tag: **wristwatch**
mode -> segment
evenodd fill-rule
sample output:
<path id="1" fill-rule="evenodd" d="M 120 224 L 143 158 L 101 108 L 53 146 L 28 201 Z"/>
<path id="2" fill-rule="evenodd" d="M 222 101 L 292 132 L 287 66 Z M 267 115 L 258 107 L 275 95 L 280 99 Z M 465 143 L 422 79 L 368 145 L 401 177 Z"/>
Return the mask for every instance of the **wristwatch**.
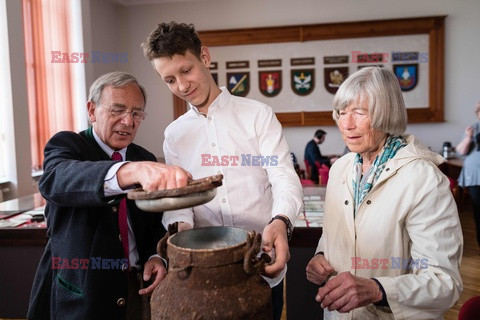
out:
<path id="1" fill-rule="evenodd" d="M 273 221 L 278 219 L 279 220 L 283 221 L 286 225 L 287 229 L 287 237 L 289 241 L 290 241 L 293 231 L 293 226 L 289 218 L 280 215 L 276 215 L 276 216 L 272 218 L 270 222 L 268 224 L 272 223 Z"/>

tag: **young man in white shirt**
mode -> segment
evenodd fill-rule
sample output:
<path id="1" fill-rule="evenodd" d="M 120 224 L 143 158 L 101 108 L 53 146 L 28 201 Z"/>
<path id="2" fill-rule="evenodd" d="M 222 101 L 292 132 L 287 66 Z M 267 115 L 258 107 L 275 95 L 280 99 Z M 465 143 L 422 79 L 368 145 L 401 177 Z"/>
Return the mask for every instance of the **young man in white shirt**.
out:
<path id="1" fill-rule="evenodd" d="M 274 263 L 265 267 L 265 274 L 272 289 L 274 319 L 280 319 L 283 302 L 283 278 L 286 272 L 286 264 L 289 259 L 288 235 L 292 233 L 292 225 L 301 208 L 303 194 L 299 179 L 292 166 L 289 149 L 282 132 L 282 128 L 272 109 L 261 102 L 231 95 L 227 89 L 218 87 L 209 71 L 210 57 L 208 48 L 203 46 L 193 25 L 172 22 L 159 24 L 143 45 L 144 53 L 173 94 L 190 103 L 190 110 L 170 124 L 165 131 L 164 154 L 167 163 L 180 166 L 191 172 L 195 179 L 221 173 L 224 177 L 222 186 L 217 189 L 217 195 L 211 202 L 194 208 L 165 212 L 163 218 L 164 225 L 179 221 L 179 231 L 195 227 L 223 225 L 237 227 L 262 233 L 262 249 L 276 258 Z"/>

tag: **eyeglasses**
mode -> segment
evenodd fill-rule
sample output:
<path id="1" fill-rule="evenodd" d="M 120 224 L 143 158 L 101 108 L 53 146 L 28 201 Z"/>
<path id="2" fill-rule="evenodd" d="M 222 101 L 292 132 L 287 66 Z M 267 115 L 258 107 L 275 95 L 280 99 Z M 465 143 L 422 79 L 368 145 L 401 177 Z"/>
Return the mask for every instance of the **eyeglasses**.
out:
<path id="1" fill-rule="evenodd" d="M 121 106 L 116 105 L 110 106 L 99 104 L 99 106 L 103 107 L 109 110 L 109 112 L 112 117 L 120 117 L 124 118 L 127 114 L 131 114 L 131 115 L 135 121 L 139 121 L 144 120 L 147 113 L 141 110 L 136 110 L 128 111 L 128 108 Z"/>

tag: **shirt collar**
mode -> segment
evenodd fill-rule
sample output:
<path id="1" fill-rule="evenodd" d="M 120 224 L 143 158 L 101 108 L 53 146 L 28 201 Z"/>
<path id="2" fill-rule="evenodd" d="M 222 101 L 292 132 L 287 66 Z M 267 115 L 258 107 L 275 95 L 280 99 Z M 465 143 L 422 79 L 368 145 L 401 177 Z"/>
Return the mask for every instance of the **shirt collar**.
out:
<path id="1" fill-rule="evenodd" d="M 95 139 L 95 140 L 104 152 L 111 158 L 115 150 L 114 150 L 104 143 L 98 136 L 93 128 L 92 129 L 93 135 Z M 126 159 L 126 152 L 127 148 L 123 148 L 123 149 L 116 151 L 119 152 L 122 156 L 123 161 L 127 160 Z"/>
<path id="2" fill-rule="evenodd" d="M 226 106 L 231 96 L 230 92 L 223 86 L 224 87 L 220 87 L 221 92 L 208 108 L 208 114 L 212 115 L 221 109 Z M 193 104 L 189 104 L 191 109 L 199 116 L 204 116 L 206 115 L 198 111 L 197 107 L 192 105 Z"/>

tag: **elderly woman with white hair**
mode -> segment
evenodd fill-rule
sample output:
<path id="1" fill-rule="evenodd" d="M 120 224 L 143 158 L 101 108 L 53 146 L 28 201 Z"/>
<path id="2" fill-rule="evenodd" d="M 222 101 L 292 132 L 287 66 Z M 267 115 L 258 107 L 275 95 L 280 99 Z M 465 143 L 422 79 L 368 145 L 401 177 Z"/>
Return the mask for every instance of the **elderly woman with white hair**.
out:
<path id="1" fill-rule="evenodd" d="M 462 290 L 462 284 L 459 269 L 462 254 L 463 238 L 456 205 L 449 189 L 449 182 L 437 167 L 445 159 L 423 146 L 414 136 L 405 134 L 407 119 L 406 109 L 398 81 L 391 70 L 370 66 L 354 73 L 341 85 L 333 101 L 333 115 L 344 140 L 351 152 L 336 161 L 331 169 L 327 187 L 323 231 L 316 253 L 307 266 L 307 278 L 312 282 L 320 285 L 316 299 L 325 310 L 324 319 L 442 319 L 442 314 L 457 301 Z"/>

